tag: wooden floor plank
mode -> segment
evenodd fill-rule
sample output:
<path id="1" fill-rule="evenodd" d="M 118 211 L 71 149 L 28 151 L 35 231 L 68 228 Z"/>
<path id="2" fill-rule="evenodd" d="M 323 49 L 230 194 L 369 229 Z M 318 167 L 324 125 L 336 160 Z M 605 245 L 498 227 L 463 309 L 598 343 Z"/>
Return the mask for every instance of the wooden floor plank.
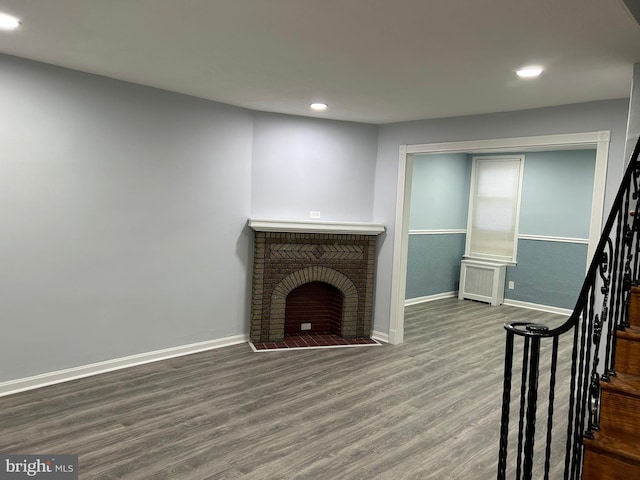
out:
<path id="1" fill-rule="evenodd" d="M 505 306 L 498 307 L 452 298 L 406 307 L 405 344 L 395 346 L 266 352 L 254 353 L 247 344 L 233 346 L 118 371 L 0 398 L 0 453 L 67 453 L 80 455 L 80 479 L 239 479 L 243 480 L 358 479 L 493 479 L 496 473 L 504 356 L 504 321 L 529 321 L 557 326 L 563 316 Z"/>

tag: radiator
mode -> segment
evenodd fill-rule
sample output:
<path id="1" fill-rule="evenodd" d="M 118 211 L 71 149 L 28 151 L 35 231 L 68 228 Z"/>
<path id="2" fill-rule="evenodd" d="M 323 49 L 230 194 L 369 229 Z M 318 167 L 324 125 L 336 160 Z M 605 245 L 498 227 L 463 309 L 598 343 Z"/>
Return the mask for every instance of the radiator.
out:
<path id="1" fill-rule="evenodd" d="M 461 261 L 460 284 L 458 298 L 463 299 L 470 299 L 488 303 L 495 306 L 503 304 L 504 298 L 504 294 L 506 270 L 506 264 L 470 259 L 464 259 Z"/>

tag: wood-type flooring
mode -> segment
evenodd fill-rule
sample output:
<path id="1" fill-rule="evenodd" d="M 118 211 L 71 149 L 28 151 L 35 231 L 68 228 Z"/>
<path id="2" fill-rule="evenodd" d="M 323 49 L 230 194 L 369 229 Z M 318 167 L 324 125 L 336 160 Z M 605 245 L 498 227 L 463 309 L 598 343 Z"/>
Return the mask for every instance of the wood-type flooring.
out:
<path id="1" fill-rule="evenodd" d="M 486 304 L 452 298 L 406 307 L 405 343 L 372 348 L 345 348 L 254 353 L 247 343 L 112 372 L 0 398 L 0 454 L 78 454 L 80 479 L 122 479 L 359 480 L 492 479 L 496 477 L 504 358 L 504 321 L 528 321 L 556 326 L 563 316 L 506 306 L 492 307 Z M 552 478 L 562 478 L 557 471 L 563 452 L 552 458 Z M 556 393 L 557 402 L 563 402 L 561 392 Z"/>

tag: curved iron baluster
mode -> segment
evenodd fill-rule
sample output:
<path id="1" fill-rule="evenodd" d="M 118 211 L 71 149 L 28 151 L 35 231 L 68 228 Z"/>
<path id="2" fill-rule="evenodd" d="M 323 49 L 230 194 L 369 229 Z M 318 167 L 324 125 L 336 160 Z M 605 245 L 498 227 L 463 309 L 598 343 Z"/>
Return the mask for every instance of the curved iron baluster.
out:
<path id="1" fill-rule="evenodd" d="M 608 260 L 613 249 L 612 241 L 608 239 L 607 244 L 608 252 L 602 252 L 601 262 L 599 268 L 599 275 L 602 283 L 601 292 L 604 296 L 600 315 L 596 314 L 593 324 L 593 340 L 594 350 L 592 364 L 588 407 L 589 415 L 588 426 L 584 436 L 588 438 L 593 438 L 593 431 L 599 430 L 599 413 L 600 397 L 601 393 L 600 384 L 601 377 L 598 371 L 600 363 L 600 349 L 603 327 L 603 323 L 607 320 L 610 288 L 611 274 L 610 264 Z"/>
<path id="2" fill-rule="evenodd" d="M 517 454 L 515 472 L 518 478 L 532 478 L 535 424 L 547 425 L 545 452 L 544 479 L 549 477 L 553 415 L 554 388 L 556 383 L 555 369 L 556 359 L 552 353 L 549 387 L 549 406 L 545 423 L 536 418 L 536 408 L 538 380 L 538 357 L 541 343 L 551 338 L 555 352 L 560 335 L 571 335 L 572 345 L 569 386 L 569 401 L 566 425 L 566 449 L 564 453 L 564 480 L 579 480 L 582 470 L 583 438 L 592 436 L 600 427 L 601 382 L 615 375 L 615 335 L 617 330 L 628 325 L 628 307 L 631 287 L 636 286 L 640 270 L 640 140 L 636 145 L 604 227 L 573 312 L 565 323 L 553 329 L 540 328 L 529 324 L 516 322 L 504 324 L 507 336 L 498 474 L 498 479 L 505 480 L 507 471 L 509 424 L 509 408 L 512 392 L 520 391 L 517 442 L 513 448 Z M 513 357 L 515 337 L 524 339 L 521 388 L 511 385 L 515 380 L 512 375 Z"/>

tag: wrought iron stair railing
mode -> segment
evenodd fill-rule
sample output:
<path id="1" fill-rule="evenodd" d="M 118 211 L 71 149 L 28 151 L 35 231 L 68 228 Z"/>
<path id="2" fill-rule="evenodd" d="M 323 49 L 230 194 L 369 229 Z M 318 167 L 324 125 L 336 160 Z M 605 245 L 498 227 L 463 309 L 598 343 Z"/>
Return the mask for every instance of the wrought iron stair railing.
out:
<path id="1" fill-rule="evenodd" d="M 577 480 L 581 478 L 583 455 L 583 438 L 591 438 L 600 426 L 600 380 L 606 381 L 615 374 L 616 331 L 628 327 L 627 306 L 631 286 L 638 277 L 640 254 L 640 185 L 639 140 L 630 159 L 572 314 L 564 323 L 556 327 L 516 322 L 505 324 L 506 336 L 503 396 L 497 480 L 510 478 L 529 480 L 533 478 L 556 479 L 562 475 L 565 480 Z M 513 384 L 519 378 L 519 396 L 512 396 Z M 509 424 L 512 411 L 518 415 L 517 427 Z M 561 390 L 569 405 L 555 401 Z M 521 355 L 521 360 L 514 364 L 515 355 Z M 568 346 L 560 350 L 560 340 Z"/>

